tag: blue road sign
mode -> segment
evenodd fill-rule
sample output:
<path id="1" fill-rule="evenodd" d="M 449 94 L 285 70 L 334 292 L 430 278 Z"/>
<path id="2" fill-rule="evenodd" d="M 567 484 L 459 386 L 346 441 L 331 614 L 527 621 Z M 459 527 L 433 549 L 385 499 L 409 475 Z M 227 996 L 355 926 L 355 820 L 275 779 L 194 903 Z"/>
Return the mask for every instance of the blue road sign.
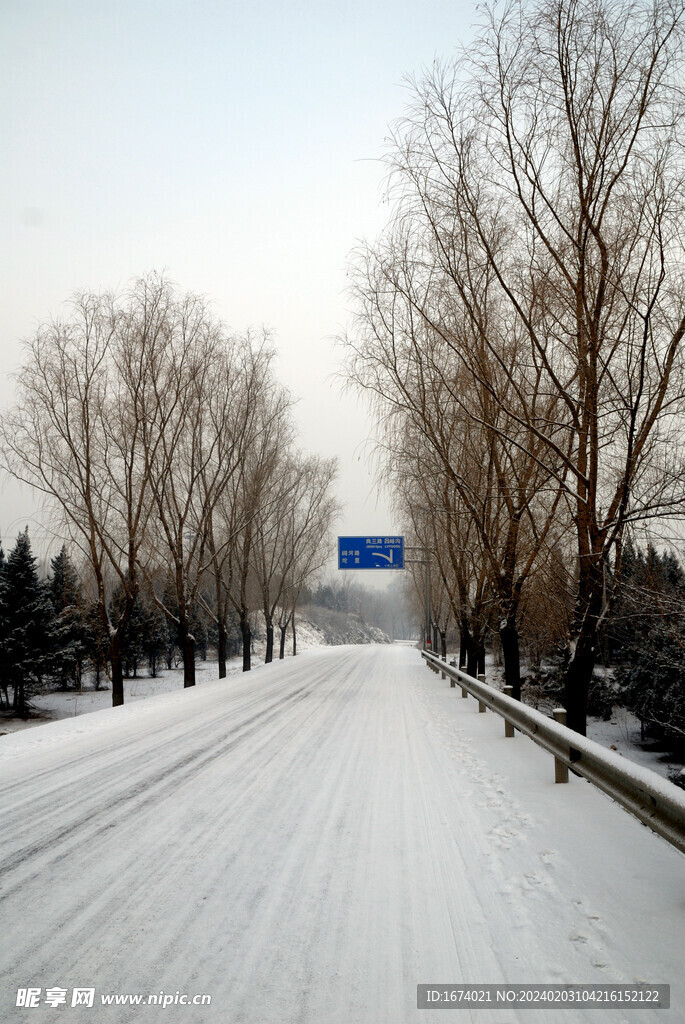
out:
<path id="1" fill-rule="evenodd" d="M 372 537 L 338 537 L 338 569 L 404 569 L 404 538 L 400 536 L 374 536 Z"/>

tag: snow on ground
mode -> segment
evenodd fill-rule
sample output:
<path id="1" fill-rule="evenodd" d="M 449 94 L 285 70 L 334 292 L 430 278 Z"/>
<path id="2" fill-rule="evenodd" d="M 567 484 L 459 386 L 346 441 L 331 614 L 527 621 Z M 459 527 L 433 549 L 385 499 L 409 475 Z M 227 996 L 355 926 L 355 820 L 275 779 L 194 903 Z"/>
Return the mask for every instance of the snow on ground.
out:
<path id="1" fill-rule="evenodd" d="M 89 687 L 90 680 L 87 680 L 84 690 L 80 693 L 73 691 L 52 691 L 32 696 L 31 703 L 35 710 L 34 715 L 26 720 L 9 717 L 0 718 L 0 734 L 24 731 L 54 721 L 77 717 L 112 707 L 111 688 L 96 690 Z M 154 679 L 145 674 L 138 677 L 124 680 L 125 703 L 134 702 L 183 688 L 183 667 L 161 671 Z M 210 681 L 216 681 L 218 674 L 217 662 L 198 662 L 196 666 L 196 682 L 198 686 Z M 242 661 L 236 660 L 228 665 L 228 674 L 232 675 L 242 670 Z"/>
<path id="2" fill-rule="evenodd" d="M 605 1024 L 681 1023 L 685 1018 L 682 954 L 685 947 L 684 857 L 581 779 L 555 787 L 552 758 L 520 735 L 505 740 L 501 718 L 477 713 L 477 704 L 424 667 L 418 653 L 404 646 L 320 648 L 250 673 L 3 737 L 0 743 L 0 877 L 2 884 L 0 1020 L 16 1020 L 153 1021 L 231 1024 L 397 1024 L 435 1020 L 432 1011 L 416 1011 L 417 983 L 671 983 L 671 1011 L 603 1009 Z M 444 1011 L 448 1020 L 481 1024 L 585 1024 L 596 1020 L 593 1009 Z M 15 1008 L 17 987 L 42 989 L 95 988 L 95 1008 Z M 101 1006 L 103 994 L 210 994 L 211 1006 Z"/>
<path id="3" fill-rule="evenodd" d="M 667 779 L 672 780 L 673 776 L 685 768 L 682 761 L 663 751 L 658 743 L 650 740 L 641 741 L 640 720 L 625 708 L 615 705 L 608 721 L 599 718 L 587 717 L 587 736 L 608 749 L 612 750 L 634 762 L 648 768 Z M 487 683 L 501 689 L 504 683 L 504 675 L 503 668 L 495 664 L 493 656 L 489 654 L 486 658 Z M 542 701 L 539 705 L 534 706 L 550 717 L 554 703 Z"/>
<path id="4" fill-rule="evenodd" d="M 682 763 L 660 750 L 657 744 L 641 741 L 639 719 L 624 708 L 615 706 L 610 721 L 588 718 L 587 733 L 590 738 L 636 763 L 649 768 L 669 780 L 678 772 L 685 769 Z M 32 700 L 36 710 L 34 716 L 26 720 L 9 717 L 0 717 L 0 736 L 66 718 L 74 717 L 111 707 L 111 693 L 110 689 L 95 691 L 87 686 L 82 693 L 53 691 L 35 696 Z M 183 671 L 181 666 L 169 670 L 163 669 L 156 678 L 150 678 L 144 671 L 138 678 L 124 679 L 125 699 L 127 703 L 183 688 Z M 298 623 L 298 651 L 302 652 L 325 644 L 324 636 L 318 628 L 305 619 Z M 199 686 L 218 679 L 218 663 L 211 659 L 204 662 L 199 660 L 196 666 L 196 684 Z M 253 666 L 258 667 L 263 661 L 265 650 L 264 640 L 258 638 L 254 644 Z M 500 687 L 503 682 L 501 671 L 495 668 L 489 656 L 488 661 L 488 681 Z M 242 657 L 237 657 L 228 662 L 227 671 L 229 677 L 242 671 Z M 292 654 L 292 640 L 289 633 L 286 648 L 287 657 Z M 413 641 L 394 641 L 412 646 L 416 646 Z M 551 713 L 551 706 L 540 709 L 547 713 Z"/>
<path id="5" fill-rule="evenodd" d="M 610 720 L 588 719 L 587 730 L 588 737 L 604 746 L 615 750 L 618 754 L 646 767 L 667 778 L 682 770 L 684 764 L 661 750 L 659 744 L 648 740 L 643 743 L 640 738 L 640 720 L 625 708 L 614 706 Z"/>
<path id="6" fill-rule="evenodd" d="M 112 707 L 111 688 L 94 690 L 94 680 L 88 675 L 82 692 L 68 691 L 51 691 L 33 696 L 30 701 L 36 711 L 31 718 L 0 717 L 0 736 L 66 718 L 74 717 Z M 124 679 L 125 704 L 183 688 L 183 667 L 178 665 L 170 670 L 164 668 L 152 679 L 143 668 L 137 677 Z M 321 645 L 325 642 L 320 630 L 305 620 L 297 623 L 297 643 L 299 653 Z M 215 659 L 206 661 L 198 660 L 196 664 L 196 685 L 218 680 L 218 663 Z M 255 668 L 263 663 L 265 652 L 265 639 L 259 634 L 254 641 L 252 663 Z M 227 665 L 227 676 L 242 672 L 242 655 L 230 660 Z M 286 656 L 292 656 L 292 637 L 289 631 L 285 650 Z"/>

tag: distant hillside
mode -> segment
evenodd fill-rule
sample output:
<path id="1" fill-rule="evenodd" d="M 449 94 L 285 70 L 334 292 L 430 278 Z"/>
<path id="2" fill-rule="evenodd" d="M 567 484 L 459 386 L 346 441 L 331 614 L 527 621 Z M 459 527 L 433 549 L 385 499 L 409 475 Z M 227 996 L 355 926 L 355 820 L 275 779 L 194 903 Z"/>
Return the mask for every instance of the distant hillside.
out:
<path id="1" fill-rule="evenodd" d="M 333 646 L 351 644 L 388 643 L 392 642 L 386 633 L 378 627 L 365 624 L 358 613 L 350 611 L 341 611 L 312 604 L 308 604 L 298 609 L 298 617 L 312 624 L 322 634 L 324 644 Z"/>

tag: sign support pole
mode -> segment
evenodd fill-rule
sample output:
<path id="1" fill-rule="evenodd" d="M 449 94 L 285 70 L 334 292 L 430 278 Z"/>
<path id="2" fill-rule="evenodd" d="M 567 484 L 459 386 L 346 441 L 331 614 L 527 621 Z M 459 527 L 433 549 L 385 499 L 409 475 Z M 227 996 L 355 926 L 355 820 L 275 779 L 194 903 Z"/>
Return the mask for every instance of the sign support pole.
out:
<path id="1" fill-rule="evenodd" d="M 437 638 L 432 629 L 432 606 L 430 560 L 431 552 L 427 545 L 406 548 L 407 551 L 422 552 L 424 557 L 415 559 L 404 559 L 404 536 L 392 536 L 356 537 L 338 537 L 338 568 L 345 570 L 377 570 L 394 571 L 403 569 L 409 563 L 423 564 L 425 569 L 425 617 L 423 650 L 432 650 L 437 647 Z"/>
<path id="2" fill-rule="evenodd" d="M 425 558 L 425 604 L 426 630 L 425 637 L 431 638 L 431 627 L 432 611 L 431 606 L 432 602 L 431 593 L 430 564 L 428 547 L 424 548 Z M 424 650 L 427 644 L 424 641 Z"/>
<path id="3" fill-rule="evenodd" d="M 423 551 L 424 559 L 405 559 L 405 564 L 423 564 L 425 573 L 425 612 L 424 635 L 423 649 L 432 651 L 432 602 L 430 568 L 430 551 L 426 545 L 424 548 L 412 547 L 408 547 L 404 550 L 411 551 Z"/>

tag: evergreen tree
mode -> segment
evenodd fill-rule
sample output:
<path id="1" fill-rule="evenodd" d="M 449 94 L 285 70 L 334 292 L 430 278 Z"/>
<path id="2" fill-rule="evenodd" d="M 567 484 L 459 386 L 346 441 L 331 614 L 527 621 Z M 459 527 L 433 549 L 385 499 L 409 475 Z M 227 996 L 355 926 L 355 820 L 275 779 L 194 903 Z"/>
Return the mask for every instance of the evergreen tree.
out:
<path id="1" fill-rule="evenodd" d="M 160 661 L 165 657 L 169 638 L 169 631 L 167 618 L 153 600 L 147 600 L 145 610 L 145 632 L 144 647 L 148 662 L 148 667 L 151 678 L 157 676 Z"/>
<path id="2" fill-rule="evenodd" d="M 52 574 L 49 585 L 51 599 L 55 615 L 53 665 L 53 673 L 62 686 L 75 685 L 80 689 L 81 685 L 83 664 L 88 652 L 89 641 L 84 599 L 79 579 L 67 552 L 66 546 L 63 546 L 59 554 L 51 562 Z"/>
<path id="3" fill-rule="evenodd" d="M 135 598 L 122 634 L 122 645 L 121 650 L 124 669 L 124 676 L 128 678 L 137 677 L 139 667 L 146 656 L 146 612 L 139 592 Z M 121 616 L 126 598 L 121 588 L 117 587 L 113 594 L 110 606 L 112 618 L 116 619 Z"/>
<path id="4" fill-rule="evenodd" d="M 177 618 L 178 614 L 178 604 L 176 592 L 172 584 L 168 582 L 163 595 L 162 603 L 167 610 L 166 621 L 166 646 L 164 655 L 168 671 L 172 669 L 175 657 L 183 651 L 183 642 Z M 188 617 L 188 631 L 195 639 L 194 647 L 196 658 L 198 654 L 202 660 L 206 660 L 208 639 L 208 631 L 205 619 L 194 606 Z"/>
<path id="5" fill-rule="evenodd" d="M 167 583 L 162 600 L 164 606 L 169 614 L 165 615 L 166 627 L 166 635 L 164 656 L 167 669 L 170 670 L 173 668 L 174 660 L 180 649 L 180 641 L 177 623 L 175 619 L 178 609 L 177 602 L 177 598 L 173 588 L 170 583 Z"/>
<path id="6" fill-rule="evenodd" d="M 207 656 L 208 636 L 207 624 L 204 616 L 197 608 L 193 608 L 190 617 L 190 632 L 195 636 L 195 651 L 202 661 L 206 661 Z"/>
<path id="7" fill-rule="evenodd" d="M 100 691 L 103 672 L 107 672 L 108 662 L 108 655 L 110 648 L 110 640 L 103 623 L 99 603 L 95 601 L 86 605 L 84 612 L 86 631 L 86 655 L 93 669 L 95 676 L 95 689 Z"/>
<path id="8" fill-rule="evenodd" d="M 15 547 L 8 557 L 4 568 L 2 593 L 3 643 L 8 684 L 12 686 L 14 696 L 13 707 L 15 714 L 24 715 L 28 712 L 28 698 L 31 691 L 41 680 L 47 668 L 50 637 L 52 630 L 53 612 L 47 585 L 39 580 L 36 567 L 36 560 L 32 553 L 27 527 L 18 537 Z"/>
<path id="9" fill-rule="evenodd" d="M 646 552 L 630 548 L 624 561 L 621 576 L 621 597 L 612 615 L 611 633 L 614 656 L 619 663 L 616 672 L 623 702 L 653 734 L 682 745 L 685 737 L 685 573 L 675 557 L 668 552 L 661 554 L 651 545 Z"/>

